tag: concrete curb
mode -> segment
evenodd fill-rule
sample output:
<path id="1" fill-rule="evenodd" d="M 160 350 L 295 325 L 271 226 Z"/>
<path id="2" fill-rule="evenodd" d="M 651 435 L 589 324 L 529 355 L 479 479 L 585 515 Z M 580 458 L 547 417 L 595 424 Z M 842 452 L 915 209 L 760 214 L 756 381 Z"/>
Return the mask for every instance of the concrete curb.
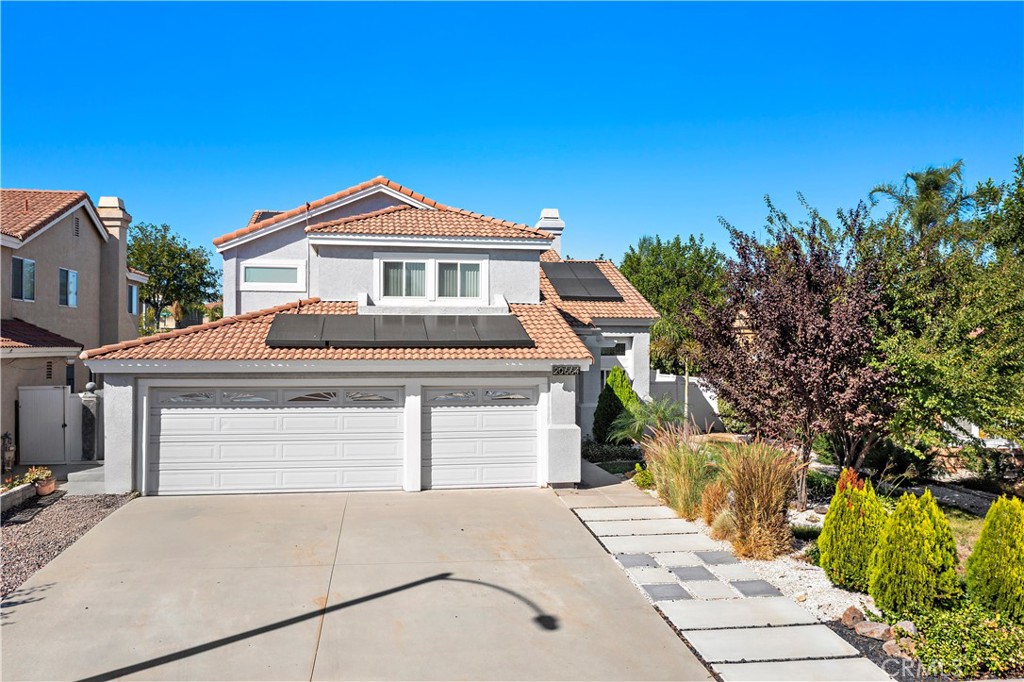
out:
<path id="1" fill-rule="evenodd" d="M 36 491 L 34 483 L 27 483 L 0 494 L 0 512 L 5 512 L 12 508 L 21 504 L 36 496 Z"/>

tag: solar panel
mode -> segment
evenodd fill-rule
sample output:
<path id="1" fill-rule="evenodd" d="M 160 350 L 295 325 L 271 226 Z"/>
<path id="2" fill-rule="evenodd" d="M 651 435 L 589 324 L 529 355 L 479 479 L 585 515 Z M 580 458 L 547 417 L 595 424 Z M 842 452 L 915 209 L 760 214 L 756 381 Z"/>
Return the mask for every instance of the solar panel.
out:
<path id="1" fill-rule="evenodd" d="M 484 347 L 534 347 L 534 343 L 518 319 L 512 315 L 302 315 L 282 314 L 275 317 L 265 341 L 269 347 L 303 348 L 328 346 L 338 348 L 451 348 Z"/>
<path id="2" fill-rule="evenodd" d="M 541 266 L 546 276 L 560 297 L 567 300 L 622 301 L 622 296 L 608 280 L 595 263 L 585 262 L 543 262 Z"/>
<path id="3" fill-rule="evenodd" d="M 311 348 L 324 347 L 323 335 L 324 317 L 320 315 L 290 314 L 280 314 L 275 316 L 265 341 L 268 347 Z"/>

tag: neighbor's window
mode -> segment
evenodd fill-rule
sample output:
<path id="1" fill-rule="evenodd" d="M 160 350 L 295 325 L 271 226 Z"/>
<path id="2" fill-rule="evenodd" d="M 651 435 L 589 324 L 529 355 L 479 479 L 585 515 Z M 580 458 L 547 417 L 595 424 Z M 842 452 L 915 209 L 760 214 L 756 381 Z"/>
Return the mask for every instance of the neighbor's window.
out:
<path id="1" fill-rule="evenodd" d="M 18 257 L 12 257 L 12 298 L 24 301 L 35 301 L 35 261 Z"/>
<path id="2" fill-rule="evenodd" d="M 426 293 L 426 262 L 385 261 L 383 265 L 383 297 L 424 297 Z"/>
<path id="3" fill-rule="evenodd" d="M 437 296 L 444 297 L 478 298 L 480 294 L 480 263 L 445 263 L 438 263 L 437 270 L 438 283 Z"/>
<path id="4" fill-rule="evenodd" d="M 132 284 L 128 284 L 127 293 L 127 312 L 132 315 L 137 315 L 139 311 L 138 290 L 138 286 Z"/>
<path id="5" fill-rule="evenodd" d="M 77 307 L 77 280 L 78 272 L 62 268 L 59 271 L 59 304 L 63 306 L 73 307 Z"/>
<path id="6" fill-rule="evenodd" d="M 294 267 L 278 266 L 244 266 L 244 282 L 248 283 L 267 284 L 298 284 L 298 268 Z"/>

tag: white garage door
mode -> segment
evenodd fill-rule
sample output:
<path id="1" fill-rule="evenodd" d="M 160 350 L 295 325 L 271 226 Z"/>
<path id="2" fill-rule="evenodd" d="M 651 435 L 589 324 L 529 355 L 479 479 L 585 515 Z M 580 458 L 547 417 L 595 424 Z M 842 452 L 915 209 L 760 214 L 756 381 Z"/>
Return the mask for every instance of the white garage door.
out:
<path id="1" fill-rule="evenodd" d="M 534 486 L 538 485 L 538 427 L 537 390 L 533 388 L 494 388 L 451 388 L 425 389 L 423 396 L 423 451 L 422 483 L 424 488 Z"/>
<path id="2" fill-rule="evenodd" d="M 151 493 L 286 492 L 291 491 L 400 489 L 403 476 L 403 394 L 398 388 L 189 388 L 185 389 L 158 389 L 153 392 L 147 457 L 146 490 Z"/>

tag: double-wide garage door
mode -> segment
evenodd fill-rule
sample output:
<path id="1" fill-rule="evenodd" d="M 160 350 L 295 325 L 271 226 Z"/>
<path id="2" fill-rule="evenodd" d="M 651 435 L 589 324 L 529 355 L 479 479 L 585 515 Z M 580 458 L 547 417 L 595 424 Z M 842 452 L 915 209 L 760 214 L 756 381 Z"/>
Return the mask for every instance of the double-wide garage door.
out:
<path id="1" fill-rule="evenodd" d="M 163 494 L 401 489 L 404 477 L 405 445 L 404 391 L 399 387 L 319 388 L 213 388 L 155 389 L 151 396 L 144 486 L 147 492 Z M 469 388 L 461 389 L 440 388 L 423 390 L 421 477 L 423 488 L 537 485 L 538 426 L 536 389 Z"/>

